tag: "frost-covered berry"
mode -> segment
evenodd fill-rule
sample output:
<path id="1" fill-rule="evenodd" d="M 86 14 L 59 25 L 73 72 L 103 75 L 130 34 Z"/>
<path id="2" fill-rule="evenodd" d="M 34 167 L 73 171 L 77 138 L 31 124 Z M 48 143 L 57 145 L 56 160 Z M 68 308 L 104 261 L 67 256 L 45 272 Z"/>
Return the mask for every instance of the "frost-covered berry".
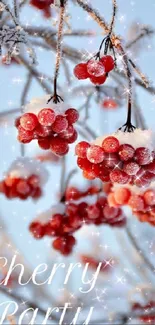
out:
<path id="1" fill-rule="evenodd" d="M 53 137 L 50 142 L 50 147 L 54 153 L 61 156 L 61 155 L 65 155 L 69 150 L 69 148 L 68 144 L 66 140 L 58 137 Z"/>
<path id="2" fill-rule="evenodd" d="M 87 65 L 87 69 L 88 73 L 90 76 L 99 77 L 103 76 L 105 73 L 105 69 L 103 64 L 102 63 L 102 62 L 95 60 L 91 59 L 93 60 L 88 61 Z"/>
<path id="3" fill-rule="evenodd" d="M 113 153 L 118 152 L 119 148 L 119 142 L 117 138 L 113 136 L 108 136 L 110 137 L 106 137 L 103 141 L 102 144 L 102 148 L 103 148 L 105 152 L 109 153 Z"/>
<path id="4" fill-rule="evenodd" d="M 126 161 L 131 160 L 134 156 L 135 150 L 131 145 L 127 144 L 124 144 L 119 147 L 119 151 L 118 153 L 120 157 L 120 158 L 122 161 Z"/>
<path id="5" fill-rule="evenodd" d="M 128 175 L 123 171 L 119 169 L 114 169 L 114 170 L 110 172 L 110 179 L 112 183 L 126 184 L 128 183 L 130 179 L 129 175 Z"/>
<path id="6" fill-rule="evenodd" d="M 100 146 L 94 145 L 92 145 L 88 148 L 87 153 L 87 159 L 92 163 L 97 164 L 102 162 L 104 158 L 104 154 L 103 150 Z"/>
<path id="7" fill-rule="evenodd" d="M 52 130 L 57 133 L 60 133 L 64 131 L 68 128 L 68 122 L 65 116 L 59 115 L 57 115 L 55 121 L 52 126 Z"/>
<path id="8" fill-rule="evenodd" d="M 91 82 L 96 85 L 101 85 L 105 82 L 107 78 L 106 74 L 104 75 L 103 75 L 99 77 L 91 76 L 90 79 Z"/>
<path id="9" fill-rule="evenodd" d="M 132 176 L 137 174 L 140 169 L 140 167 L 136 162 L 132 161 L 130 162 L 124 163 L 123 168 L 123 169 L 128 175 Z"/>
<path id="10" fill-rule="evenodd" d="M 55 119 L 55 114 L 54 110 L 47 108 L 45 108 L 41 110 L 38 115 L 38 119 L 39 123 L 43 126 L 50 126 L 54 123 Z"/>
<path id="11" fill-rule="evenodd" d="M 78 121 L 79 117 L 79 114 L 77 110 L 73 108 L 68 108 L 70 109 L 66 110 L 65 114 L 69 124 L 73 124 Z"/>
<path id="12" fill-rule="evenodd" d="M 87 156 L 87 151 L 90 146 L 90 145 L 89 143 L 85 141 L 82 141 L 78 143 L 75 148 L 75 153 L 78 157 L 82 158 L 86 158 Z"/>
<path id="13" fill-rule="evenodd" d="M 104 66 L 105 70 L 106 74 L 107 73 L 114 69 L 115 64 L 114 61 L 113 57 L 109 55 L 106 55 L 102 57 L 100 61 Z"/>
<path id="14" fill-rule="evenodd" d="M 35 129 L 38 124 L 38 120 L 36 115 L 32 113 L 25 113 L 22 117 L 21 115 L 20 121 L 19 119 L 21 127 L 26 130 L 29 131 L 33 131 Z M 16 124 L 17 126 L 17 123 Z"/>
<path id="15" fill-rule="evenodd" d="M 74 69 L 74 74 L 77 79 L 82 80 L 87 79 L 89 76 L 87 69 L 87 63 L 81 63 L 77 65 L 76 66 Z"/>
<path id="16" fill-rule="evenodd" d="M 140 147 L 136 149 L 135 154 L 135 159 L 139 165 L 146 165 L 150 163 L 151 161 L 152 160 L 153 160 L 151 153 L 149 149 L 144 147 Z"/>

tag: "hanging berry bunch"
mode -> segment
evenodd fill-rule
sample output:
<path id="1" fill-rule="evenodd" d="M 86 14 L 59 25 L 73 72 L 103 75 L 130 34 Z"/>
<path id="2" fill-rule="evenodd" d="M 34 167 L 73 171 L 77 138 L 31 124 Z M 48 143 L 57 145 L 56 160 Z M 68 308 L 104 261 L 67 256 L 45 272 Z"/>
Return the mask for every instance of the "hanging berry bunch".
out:
<path id="1" fill-rule="evenodd" d="M 53 248 L 59 251 L 64 255 L 68 255 L 71 253 L 76 242 L 74 234 L 81 229 L 83 225 L 108 225 L 112 227 L 123 227 L 126 223 L 126 219 L 122 211 L 118 206 L 118 208 L 110 207 L 105 196 L 101 194 L 99 196 L 99 191 L 95 186 L 87 188 L 87 196 L 77 188 L 73 187 L 67 188 L 63 201 L 65 203 L 61 203 L 55 206 L 50 210 L 38 216 L 35 221 L 32 222 L 29 227 L 30 231 L 36 239 L 40 239 L 46 236 L 55 238 L 52 244 Z M 69 197 L 70 201 L 66 201 Z M 74 190 L 71 193 L 71 188 Z"/>
<path id="2" fill-rule="evenodd" d="M 119 131 L 113 135 L 106 137 L 99 137 L 92 145 L 84 141 L 77 144 L 76 147 L 75 152 L 78 157 L 77 162 L 78 166 L 83 170 L 84 177 L 91 179 L 99 178 L 104 182 L 109 182 L 121 184 L 131 184 L 139 186 L 137 187 L 148 186 L 155 178 L 155 172 L 154 167 L 155 163 L 154 146 L 154 134 L 150 131 L 137 129 L 131 133 Z"/>
<path id="3" fill-rule="evenodd" d="M 108 55 L 104 55 L 104 56 L 100 58 L 100 52 L 98 52 L 94 59 L 90 59 L 89 61 L 85 63 L 81 63 L 77 65 L 76 66 L 74 69 L 74 74 L 77 79 L 82 80 L 87 79 L 89 78 L 92 83 L 96 85 L 100 85 L 104 83 L 106 80 L 108 76 L 109 72 L 113 70 L 115 65 L 115 62 L 112 56 Z"/>
<path id="4" fill-rule="evenodd" d="M 34 99 L 27 105 L 25 111 L 27 112 L 16 120 L 15 124 L 18 131 L 18 140 L 23 144 L 29 143 L 33 140 L 37 140 L 39 147 L 45 150 L 50 149 L 53 153 L 57 155 L 62 156 L 68 153 L 69 149 L 69 144 L 73 143 L 77 138 L 77 133 L 74 127 L 74 123 L 78 120 L 79 114 L 77 110 L 73 108 L 67 108 L 67 106 L 62 103 L 57 104 L 51 103 L 46 104 L 46 97 L 39 99 Z"/>
<path id="5" fill-rule="evenodd" d="M 27 158 L 19 158 L 13 162 L 5 176 L 5 178 L 0 183 L 0 192 L 4 194 L 8 199 L 13 199 L 18 198 L 22 200 L 27 200 L 25 199 L 31 198 L 34 200 L 39 199 L 42 195 L 43 194 L 42 189 L 43 185 L 47 182 L 48 174 L 48 173 L 42 165 L 38 162 L 34 160 Z"/>

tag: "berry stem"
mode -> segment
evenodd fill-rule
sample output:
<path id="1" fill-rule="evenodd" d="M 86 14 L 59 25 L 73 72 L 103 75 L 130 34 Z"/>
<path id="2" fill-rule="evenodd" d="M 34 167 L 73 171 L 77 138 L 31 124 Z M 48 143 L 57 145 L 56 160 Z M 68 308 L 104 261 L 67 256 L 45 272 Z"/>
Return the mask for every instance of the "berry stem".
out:
<path id="1" fill-rule="evenodd" d="M 60 9 L 59 22 L 58 33 L 57 40 L 56 57 L 55 71 L 54 76 L 54 92 L 53 96 L 51 96 L 47 103 L 49 103 L 53 98 L 53 102 L 57 104 L 58 103 L 63 100 L 57 93 L 57 82 L 60 66 L 62 51 L 61 52 L 62 46 L 63 29 L 64 23 L 65 12 L 67 1 L 68 0 L 61 0 L 60 3 Z"/>
<path id="2" fill-rule="evenodd" d="M 119 129 L 120 131 L 123 127 L 124 128 L 124 132 L 133 132 L 135 128 L 135 126 L 133 126 L 131 121 L 132 117 L 132 76 L 128 62 L 128 59 L 126 54 L 122 46 L 120 45 L 119 44 L 119 49 L 122 55 L 123 60 L 124 62 L 125 70 L 126 68 L 126 73 L 128 81 L 128 88 L 127 92 L 128 96 L 128 103 L 127 116 L 127 120 L 125 124 Z"/>

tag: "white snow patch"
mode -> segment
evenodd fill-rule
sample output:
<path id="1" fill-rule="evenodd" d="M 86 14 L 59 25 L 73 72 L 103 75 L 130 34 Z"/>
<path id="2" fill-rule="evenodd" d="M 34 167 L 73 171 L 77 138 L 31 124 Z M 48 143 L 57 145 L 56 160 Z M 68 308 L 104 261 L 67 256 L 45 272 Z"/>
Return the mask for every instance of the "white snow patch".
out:
<path id="1" fill-rule="evenodd" d="M 120 144 L 127 144 L 132 145 L 135 149 L 139 147 L 146 147 L 151 150 L 155 149 L 155 132 L 154 134 L 152 130 L 147 130 L 135 129 L 135 131 L 130 133 L 128 132 L 118 131 L 115 133 L 109 135 L 105 135 L 96 139 L 93 143 L 97 145 L 102 146 L 102 143 L 105 138 L 109 136 L 113 136 L 117 138 L 119 140 Z"/>
<path id="2" fill-rule="evenodd" d="M 61 203 L 59 203 L 57 204 L 52 206 L 49 210 L 42 212 L 39 214 L 37 216 L 33 221 L 35 222 L 38 221 L 42 223 L 43 224 L 47 223 L 51 218 L 52 220 L 52 217 L 53 215 L 58 213 L 63 214 L 65 213 L 65 204 Z"/>
<path id="3" fill-rule="evenodd" d="M 56 115 L 60 114 L 64 114 L 67 109 L 71 107 L 68 103 L 63 102 L 59 103 L 56 104 L 52 102 L 52 99 L 47 105 L 47 102 L 51 96 L 52 95 L 45 95 L 45 96 L 38 98 L 34 98 L 26 105 L 24 109 L 24 113 L 30 112 L 35 114 L 37 115 L 40 111 L 41 109 L 46 108 L 50 108 L 54 110 Z"/>
<path id="4" fill-rule="evenodd" d="M 16 177 L 28 179 L 27 178 L 32 175 L 36 175 L 39 177 L 40 181 L 40 185 L 42 185 L 46 183 L 49 175 L 47 170 L 44 168 L 43 164 L 38 161 L 31 158 L 25 157 L 19 157 L 21 158 L 17 158 L 11 165 L 7 173 L 7 175 L 13 178 Z"/>

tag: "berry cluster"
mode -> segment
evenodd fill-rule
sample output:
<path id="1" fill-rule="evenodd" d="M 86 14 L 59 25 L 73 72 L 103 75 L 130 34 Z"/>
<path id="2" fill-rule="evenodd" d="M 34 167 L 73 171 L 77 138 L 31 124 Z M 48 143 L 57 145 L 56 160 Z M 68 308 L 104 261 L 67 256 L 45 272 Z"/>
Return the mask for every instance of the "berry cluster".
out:
<path id="1" fill-rule="evenodd" d="M 152 188 L 145 190 L 142 194 L 142 191 L 140 194 L 136 193 L 133 192 L 132 189 L 124 187 L 115 187 L 117 188 L 113 188 L 113 192 L 108 195 L 108 202 L 111 207 L 116 207 L 124 205 L 128 205 L 132 210 L 135 215 L 137 216 L 140 221 L 145 222 L 149 222 L 150 224 L 155 226 L 155 190 Z"/>
<path id="2" fill-rule="evenodd" d="M 24 200 L 25 200 L 30 197 L 34 199 L 39 199 L 42 194 L 42 189 L 43 185 L 47 182 L 48 178 L 48 173 L 41 163 L 31 158 L 25 157 L 21 158 L 18 158 L 14 161 L 12 163 L 4 178 L 0 183 L 0 192 L 5 194 L 6 197 L 10 199 L 17 198 Z"/>
<path id="3" fill-rule="evenodd" d="M 146 147 L 138 147 L 135 149 L 131 144 L 125 143 L 121 144 L 117 136 L 109 136 L 104 138 L 100 138 L 93 144 L 83 141 L 77 144 L 76 147 L 75 152 L 78 157 L 77 162 L 78 166 L 83 170 L 83 174 L 85 178 L 92 179 L 98 178 L 105 182 L 109 182 L 121 184 L 130 184 L 138 186 L 138 187 L 149 186 L 151 182 L 155 179 L 155 155 L 154 151 Z M 120 133 L 125 134 L 121 130 Z"/>
<path id="4" fill-rule="evenodd" d="M 50 9 L 51 4 L 54 4 L 54 0 L 30 0 L 30 4 L 40 10 L 43 11 L 44 17 L 49 18 L 51 17 L 51 7 Z"/>
<path id="5" fill-rule="evenodd" d="M 79 119 L 79 114 L 77 110 L 73 108 L 70 108 L 65 111 L 65 114 L 57 114 L 53 109 L 49 108 L 42 108 L 37 115 L 29 112 L 24 114 L 16 120 L 15 125 L 18 130 L 18 140 L 22 143 L 28 143 L 35 139 L 39 140 L 38 141 L 39 148 L 46 150 L 50 149 L 53 153 L 57 155 L 62 156 L 68 153 L 69 149 L 69 144 L 75 142 L 77 138 L 77 133 L 73 126 L 73 124 Z"/>
<path id="6" fill-rule="evenodd" d="M 126 219 L 122 212 L 120 208 L 109 207 L 107 200 L 103 195 L 97 199 L 96 203 L 91 205 L 84 201 L 79 203 L 66 203 L 65 209 L 63 213 L 59 213 L 51 214 L 51 216 L 48 215 L 48 221 L 43 222 L 39 219 L 31 223 L 29 228 L 31 232 L 36 239 L 40 239 L 46 236 L 55 237 L 53 244 L 53 248 L 59 251 L 64 255 L 68 255 L 71 253 L 76 241 L 73 235 L 79 229 L 85 224 L 90 225 L 88 224 L 100 225 L 105 224 L 109 225 L 113 227 L 123 227 L 126 223 Z"/>
<path id="7" fill-rule="evenodd" d="M 18 199 L 24 200 L 28 199 L 30 197 L 35 200 L 40 198 L 42 194 L 42 191 L 40 187 L 40 181 L 38 176 L 36 175 L 31 175 L 31 176 L 26 179 L 27 178 L 20 178 L 7 176 L 4 180 L 0 182 L 0 192 L 3 193 L 9 199 L 20 198 Z"/>
<path id="8" fill-rule="evenodd" d="M 141 303 L 137 302 L 132 305 L 132 310 L 135 312 L 141 313 L 140 312 L 143 314 L 138 318 L 145 324 L 155 324 L 155 316 L 150 314 L 154 311 L 155 305 L 155 301 L 153 300 L 152 300 L 146 304 L 142 305 Z"/>
<path id="9" fill-rule="evenodd" d="M 111 55 L 104 55 L 99 61 L 94 59 L 89 60 L 87 63 L 81 63 L 77 65 L 76 66 L 74 69 L 74 74 L 77 79 L 82 80 L 89 78 L 92 83 L 96 85 L 100 85 L 104 83 L 105 82 L 109 72 L 114 69 L 115 63 Z"/>

